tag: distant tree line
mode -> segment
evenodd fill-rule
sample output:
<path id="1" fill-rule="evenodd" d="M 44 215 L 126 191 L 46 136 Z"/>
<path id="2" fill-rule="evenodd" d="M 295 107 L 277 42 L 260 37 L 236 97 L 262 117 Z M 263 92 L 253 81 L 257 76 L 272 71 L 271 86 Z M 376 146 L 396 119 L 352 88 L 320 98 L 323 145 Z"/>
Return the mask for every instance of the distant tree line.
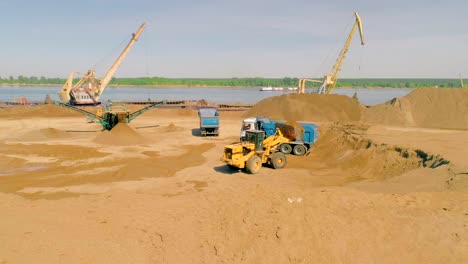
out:
<path id="1" fill-rule="evenodd" d="M 262 78 L 258 77 L 254 78 L 175 78 L 153 77 L 143 77 L 141 78 L 112 78 L 110 85 L 161 86 L 167 85 L 185 86 L 193 87 L 200 86 L 226 86 L 249 87 L 261 87 L 265 86 L 284 87 L 295 87 L 298 83 L 298 78 L 287 77 L 283 78 Z M 370 87 L 403 88 L 432 87 L 460 87 L 460 79 L 377 79 L 367 78 L 365 79 L 339 79 L 336 87 Z M 67 79 L 40 77 L 19 75 L 19 76 L 0 77 L 0 84 L 39 85 L 61 85 L 65 83 Z M 308 82 L 307 87 L 316 87 L 320 84 Z M 310 78 L 318 80 L 320 78 Z"/>
<path id="2" fill-rule="evenodd" d="M 20 75 L 16 77 L 13 76 L 5 77 L 4 78 L 0 77 L 0 84 L 41 84 L 45 85 L 50 84 L 61 84 L 65 83 L 66 79 L 56 78 L 47 78 L 43 76 L 39 77 L 33 76 L 28 77 L 26 76 Z"/>

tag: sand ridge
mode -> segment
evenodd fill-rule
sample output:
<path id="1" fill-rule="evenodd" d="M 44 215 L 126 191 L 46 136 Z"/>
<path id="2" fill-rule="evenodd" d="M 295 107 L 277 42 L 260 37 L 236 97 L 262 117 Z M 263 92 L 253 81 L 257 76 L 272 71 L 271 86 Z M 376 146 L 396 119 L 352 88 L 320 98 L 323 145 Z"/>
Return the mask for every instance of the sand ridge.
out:
<path id="1" fill-rule="evenodd" d="M 46 105 L 33 106 L 15 107 L 5 108 L 0 111 L 0 117 L 28 118 L 37 117 L 50 117 L 48 118 L 57 117 L 72 117 L 74 116 L 79 117 L 83 117 L 83 115 L 79 113 L 72 110 L 50 104 L 44 104 Z"/>
<path id="2" fill-rule="evenodd" d="M 364 110 L 362 121 L 367 123 L 391 125 L 396 126 L 403 126 L 450 129 L 468 129 L 468 89 L 446 88 L 425 88 L 421 89 L 416 89 L 405 97 L 393 99 L 385 104 L 373 106 Z"/>
<path id="3" fill-rule="evenodd" d="M 18 139 L 22 141 L 37 141 L 46 140 L 61 139 L 65 139 L 70 138 L 73 136 L 68 133 L 62 130 L 55 128 L 44 128 L 42 129 L 41 129 L 29 132 L 24 135 L 20 136 L 22 137 L 15 136 L 17 140 Z"/>

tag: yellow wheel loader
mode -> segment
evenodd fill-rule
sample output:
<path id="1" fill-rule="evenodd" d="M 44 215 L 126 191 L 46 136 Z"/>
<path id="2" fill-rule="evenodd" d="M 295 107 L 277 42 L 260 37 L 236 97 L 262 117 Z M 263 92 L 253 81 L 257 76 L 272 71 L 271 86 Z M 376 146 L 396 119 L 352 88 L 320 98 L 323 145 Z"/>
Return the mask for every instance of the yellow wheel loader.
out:
<path id="1" fill-rule="evenodd" d="M 246 131 L 246 140 L 242 142 L 231 144 L 224 147 L 224 154 L 221 158 L 222 161 L 226 163 L 229 167 L 239 169 L 245 169 L 248 173 L 253 174 L 258 173 L 263 164 L 267 164 L 276 169 L 284 168 L 287 162 L 286 157 L 283 153 L 278 151 L 278 146 L 282 144 L 290 141 L 288 138 L 284 137 L 280 130 L 277 130 L 275 135 L 273 135 L 265 139 L 265 131 L 253 130 L 251 131 Z"/>

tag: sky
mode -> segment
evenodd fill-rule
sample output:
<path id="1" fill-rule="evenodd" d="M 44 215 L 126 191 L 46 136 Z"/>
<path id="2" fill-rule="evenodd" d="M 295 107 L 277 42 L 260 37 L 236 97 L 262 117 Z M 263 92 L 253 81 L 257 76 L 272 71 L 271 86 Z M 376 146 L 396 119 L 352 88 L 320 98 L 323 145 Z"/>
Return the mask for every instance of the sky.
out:
<path id="1" fill-rule="evenodd" d="M 77 1 L 59 0 L 0 0 L 0 28 L 2 35 L 0 48 L 0 77 L 24 75 L 66 78 L 71 71 L 85 72 L 89 69 L 95 69 L 98 77 L 103 76 L 141 24 L 146 21 L 146 28 L 117 71 L 115 77 L 225 78 L 236 77 L 267 77 L 271 78 L 294 77 L 321 77 L 330 71 L 355 21 L 354 12 L 358 12 L 362 18 L 365 43 L 364 47 L 360 45 L 359 34 L 355 34 L 340 74 L 340 78 L 449 78 L 468 77 L 468 0 L 435 1 L 431 0 L 330 0 L 326 1 L 304 0 L 180 0 L 165 1 L 157 0 L 83 0 Z"/>

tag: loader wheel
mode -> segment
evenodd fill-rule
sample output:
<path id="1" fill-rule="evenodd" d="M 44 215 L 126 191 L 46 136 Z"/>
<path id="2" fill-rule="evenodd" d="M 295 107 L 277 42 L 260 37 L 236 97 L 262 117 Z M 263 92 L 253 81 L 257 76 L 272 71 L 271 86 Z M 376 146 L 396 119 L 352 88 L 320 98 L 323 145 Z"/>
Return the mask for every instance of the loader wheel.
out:
<path id="1" fill-rule="evenodd" d="M 290 154 L 292 150 L 292 146 L 288 144 L 284 143 L 286 144 L 281 144 L 279 148 L 282 153 L 286 154 Z"/>
<path id="2" fill-rule="evenodd" d="M 246 171 L 251 174 L 255 174 L 259 172 L 259 171 L 262 166 L 262 162 L 259 156 L 253 156 L 249 158 L 246 163 Z"/>
<path id="3" fill-rule="evenodd" d="M 307 151 L 305 147 L 306 146 L 300 145 L 295 145 L 293 149 L 293 153 L 298 156 L 303 156 Z"/>
<path id="4" fill-rule="evenodd" d="M 285 167 L 287 163 L 286 157 L 284 153 L 280 152 L 276 152 L 278 153 L 275 153 L 270 156 L 270 160 L 272 165 L 274 169 L 281 169 Z"/>

